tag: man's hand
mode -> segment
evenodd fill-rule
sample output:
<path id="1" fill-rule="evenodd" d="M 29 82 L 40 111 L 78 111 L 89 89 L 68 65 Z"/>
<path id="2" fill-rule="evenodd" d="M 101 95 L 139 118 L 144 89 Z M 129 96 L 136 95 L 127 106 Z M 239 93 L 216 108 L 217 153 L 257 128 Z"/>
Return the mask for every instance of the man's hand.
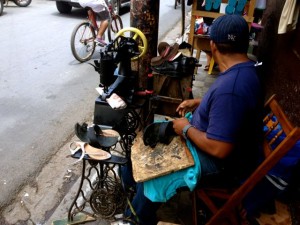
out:
<path id="1" fill-rule="evenodd" d="M 199 99 L 189 99 L 184 101 L 177 107 L 176 112 L 178 112 L 179 115 L 183 117 L 188 112 L 192 112 L 197 108 L 200 103 L 201 100 Z"/>
<path id="2" fill-rule="evenodd" d="M 173 128 L 174 130 L 177 134 L 182 136 L 182 131 L 185 126 L 189 124 L 190 124 L 188 120 L 186 119 L 188 118 L 183 117 L 182 118 L 176 119 L 172 121 L 173 123 Z"/>

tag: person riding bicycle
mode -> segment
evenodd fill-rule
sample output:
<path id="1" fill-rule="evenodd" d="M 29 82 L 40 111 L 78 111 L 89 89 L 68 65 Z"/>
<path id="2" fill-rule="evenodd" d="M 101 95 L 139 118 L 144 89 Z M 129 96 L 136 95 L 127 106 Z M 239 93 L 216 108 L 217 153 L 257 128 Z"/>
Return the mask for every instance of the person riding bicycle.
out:
<path id="1" fill-rule="evenodd" d="M 107 44 L 103 38 L 104 33 L 108 27 L 109 21 L 108 21 L 110 17 L 109 12 L 108 6 L 105 0 L 79 0 L 79 4 L 84 8 L 87 8 L 93 10 L 97 15 L 101 22 L 98 30 L 97 35 L 94 41 L 103 46 L 107 45 Z M 88 14 L 90 18 L 94 18 L 95 20 L 95 21 L 92 21 L 93 24 L 97 24 L 96 23 L 96 18 L 89 15 L 94 12 L 92 12 L 89 10 L 88 9 Z"/>

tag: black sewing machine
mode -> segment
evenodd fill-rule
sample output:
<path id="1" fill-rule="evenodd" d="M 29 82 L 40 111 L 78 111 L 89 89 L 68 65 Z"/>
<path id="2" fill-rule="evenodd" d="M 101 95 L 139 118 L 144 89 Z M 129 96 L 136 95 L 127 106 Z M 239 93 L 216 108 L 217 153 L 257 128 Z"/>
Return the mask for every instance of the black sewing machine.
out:
<path id="1" fill-rule="evenodd" d="M 119 110 L 115 110 L 110 107 L 106 101 L 114 92 L 121 97 L 127 104 L 131 104 L 133 99 L 135 82 L 136 76 L 132 73 L 131 66 L 131 58 L 139 55 L 138 46 L 137 42 L 133 39 L 128 37 L 118 36 L 114 41 L 108 44 L 104 52 L 101 52 L 99 61 L 95 60 L 93 65 L 95 69 L 100 75 L 100 82 L 99 87 L 103 88 L 103 93 L 97 98 L 95 102 L 94 119 L 94 123 L 103 125 L 114 126 L 124 116 L 127 111 L 126 109 Z"/>

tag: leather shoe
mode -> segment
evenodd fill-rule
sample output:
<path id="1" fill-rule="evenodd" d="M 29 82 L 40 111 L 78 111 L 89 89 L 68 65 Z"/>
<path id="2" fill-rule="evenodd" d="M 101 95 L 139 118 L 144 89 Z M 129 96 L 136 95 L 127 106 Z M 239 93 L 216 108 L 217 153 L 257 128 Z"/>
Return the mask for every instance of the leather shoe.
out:
<path id="1" fill-rule="evenodd" d="M 198 62 L 196 58 L 192 57 L 188 57 L 181 54 L 180 56 L 172 61 L 166 61 L 164 62 L 160 65 L 151 67 L 154 72 L 158 73 L 163 74 L 174 77 L 179 77 L 179 78 L 184 76 L 193 74 L 194 72 L 195 67 L 197 63 Z"/>
<path id="2" fill-rule="evenodd" d="M 160 65 L 164 62 L 170 60 L 174 57 L 175 57 L 178 52 L 179 45 L 176 43 L 175 43 L 171 46 L 165 42 L 161 42 L 158 47 L 158 51 L 160 55 L 152 58 L 151 61 L 151 66 L 156 66 Z"/>

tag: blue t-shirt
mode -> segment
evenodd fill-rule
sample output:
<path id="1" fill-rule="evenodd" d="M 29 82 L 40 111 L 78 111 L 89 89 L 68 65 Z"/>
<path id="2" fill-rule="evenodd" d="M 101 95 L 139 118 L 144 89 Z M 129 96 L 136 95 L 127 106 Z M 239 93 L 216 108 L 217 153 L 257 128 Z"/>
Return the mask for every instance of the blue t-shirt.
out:
<path id="1" fill-rule="evenodd" d="M 234 144 L 234 149 L 232 153 L 224 162 L 225 168 L 236 170 L 241 170 L 239 175 L 244 176 L 250 172 L 256 164 L 258 151 L 259 142 L 261 137 L 262 129 L 262 98 L 261 87 L 253 61 L 243 63 L 237 64 L 219 75 L 203 98 L 199 107 L 194 111 L 191 123 L 200 130 L 206 133 L 208 138 Z"/>

